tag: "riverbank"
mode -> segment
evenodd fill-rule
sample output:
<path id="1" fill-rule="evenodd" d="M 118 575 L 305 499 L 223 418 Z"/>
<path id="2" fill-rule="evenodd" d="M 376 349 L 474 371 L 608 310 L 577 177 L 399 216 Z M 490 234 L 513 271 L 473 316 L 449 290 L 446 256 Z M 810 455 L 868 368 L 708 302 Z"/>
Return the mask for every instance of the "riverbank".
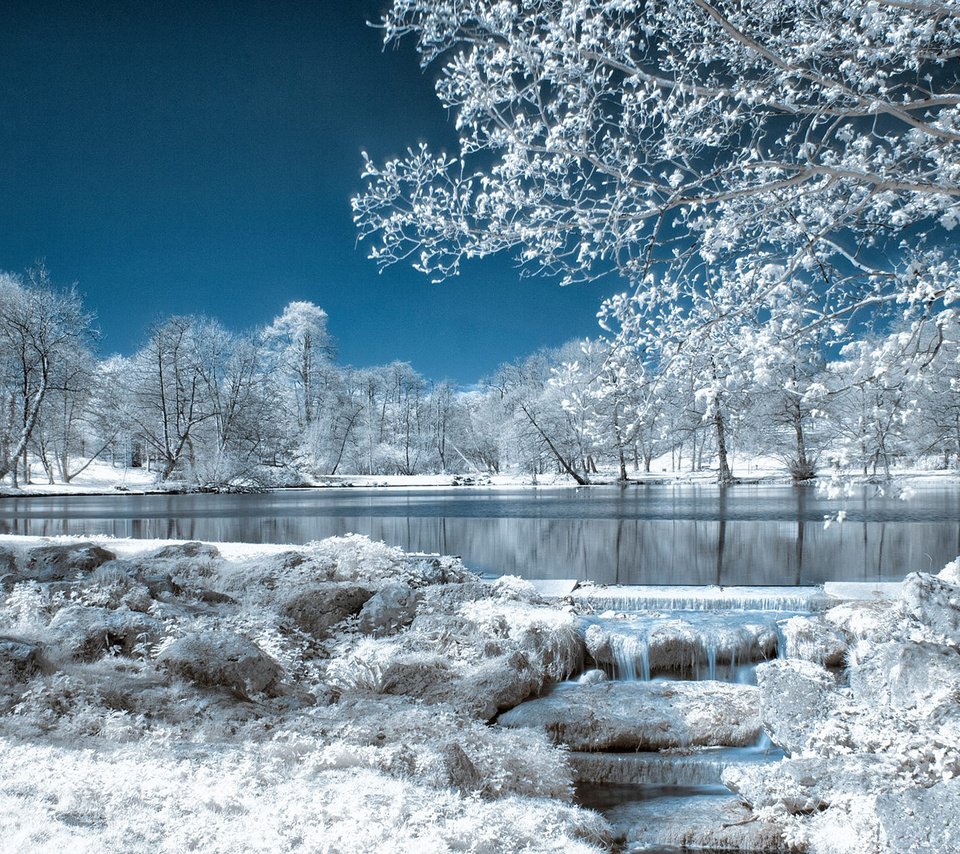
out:
<path id="1" fill-rule="evenodd" d="M 548 488 L 569 488 L 578 486 L 572 478 L 564 474 L 533 475 L 515 472 L 498 474 L 341 475 L 324 477 L 295 486 L 271 487 L 271 491 L 342 488 L 382 489 L 473 488 L 502 489 L 523 487 Z M 15 489 L 0 484 L 0 497 L 27 497 L 32 496 L 177 494 L 197 489 L 186 484 L 174 482 L 162 485 L 156 483 L 156 473 L 140 468 L 118 467 L 96 460 L 68 483 L 58 482 L 51 484 L 34 468 L 34 480 Z M 709 469 L 698 471 L 671 471 L 668 457 L 654 461 L 650 472 L 630 472 L 626 485 L 716 485 L 717 472 Z M 773 457 L 732 457 L 732 467 L 738 484 L 793 484 L 786 466 Z M 960 482 L 960 470 L 899 468 L 892 471 L 892 482 L 897 489 L 909 489 L 927 484 Z M 840 481 L 844 486 L 878 482 L 853 470 L 842 472 L 823 470 L 819 477 L 803 484 L 830 488 L 831 482 Z M 591 474 L 589 486 L 622 485 L 615 470 Z"/>
<path id="2" fill-rule="evenodd" d="M 0 754 L 6 772 L 0 782 L 0 848 L 11 851 L 302 851 L 597 851 L 609 835 L 603 819 L 572 804 L 573 782 L 565 759 L 540 733 L 486 727 L 497 712 L 576 669 L 580 650 L 571 617 L 541 603 L 531 587 L 506 581 L 492 585 L 480 582 L 456 560 L 412 555 L 354 536 L 296 548 L 27 539 L 5 537 L 0 545 L 4 571 L 0 609 Z"/>
<path id="3" fill-rule="evenodd" d="M 218 851 L 601 851 L 621 841 L 679 839 L 693 849 L 721 841 L 733 850 L 860 854 L 956 851 L 960 826 L 960 721 L 953 698 L 960 692 L 960 566 L 952 564 L 938 576 L 913 574 L 899 587 L 737 591 L 624 588 L 563 588 L 561 599 L 545 599 L 533 585 L 511 577 L 483 583 L 457 559 L 408 554 L 355 535 L 297 546 L 0 537 L 0 755 L 7 770 L 0 782 L 0 835 L 7 850 Z M 713 781 L 708 796 L 671 806 L 669 826 L 647 809 L 609 809 L 611 824 L 583 806 L 601 786 L 674 774 Z M 749 752 L 763 730 L 788 757 Z M 673 681 L 694 665 L 703 682 Z M 747 665 L 759 687 L 741 683 Z M 687 608 L 681 621 L 662 610 Z"/>

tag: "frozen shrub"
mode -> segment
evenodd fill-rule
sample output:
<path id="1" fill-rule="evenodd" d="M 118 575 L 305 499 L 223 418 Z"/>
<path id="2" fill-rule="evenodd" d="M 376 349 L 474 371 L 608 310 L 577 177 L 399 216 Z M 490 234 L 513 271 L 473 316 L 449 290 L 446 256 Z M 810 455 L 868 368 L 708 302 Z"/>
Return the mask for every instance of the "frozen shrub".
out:
<path id="1" fill-rule="evenodd" d="M 67 597 L 61 592 L 51 592 L 48 587 L 42 586 L 34 582 L 23 582 L 16 585 L 8 595 L 0 608 L 0 625 L 6 630 L 12 630 L 34 632 L 45 628 L 54 614 L 68 602 Z"/>

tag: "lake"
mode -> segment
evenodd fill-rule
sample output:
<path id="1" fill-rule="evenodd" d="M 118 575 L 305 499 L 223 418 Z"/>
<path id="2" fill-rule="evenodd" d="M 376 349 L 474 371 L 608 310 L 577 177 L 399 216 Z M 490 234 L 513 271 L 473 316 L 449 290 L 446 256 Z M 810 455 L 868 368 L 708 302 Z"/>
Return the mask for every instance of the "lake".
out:
<path id="1" fill-rule="evenodd" d="M 0 532 L 25 535 L 106 534 L 118 537 L 192 539 L 212 541 L 297 544 L 354 531 L 408 550 L 461 555 L 468 566 L 491 574 L 515 574 L 530 578 L 574 578 L 605 583 L 643 584 L 806 585 L 831 580 L 897 580 L 913 570 L 937 571 L 960 552 L 960 486 L 920 487 L 909 501 L 878 495 L 873 487 L 862 488 L 852 497 L 831 500 L 810 486 L 742 485 L 727 487 L 677 485 L 571 488 L 334 489 L 293 490 L 247 495 L 139 495 L 0 498 Z M 824 516 L 846 510 L 846 521 L 824 528 Z"/>

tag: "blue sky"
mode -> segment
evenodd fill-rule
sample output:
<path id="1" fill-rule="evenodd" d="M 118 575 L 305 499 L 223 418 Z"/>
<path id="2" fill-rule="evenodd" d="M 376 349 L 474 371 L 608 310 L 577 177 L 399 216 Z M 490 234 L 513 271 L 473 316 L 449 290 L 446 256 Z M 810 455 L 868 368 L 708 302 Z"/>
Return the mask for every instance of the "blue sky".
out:
<path id="1" fill-rule="evenodd" d="M 410 362 L 428 377 L 470 383 L 507 360 L 596 331 L 595 312 L 604 293 L 598 286 L 563 288 L 548 279 L 520 280 L 511 258 L 474 262 L 459 278 L 438 286 L 406 267 L 379 273 L 355 238 L 348 198 L 360 188 L 361 149 L 381 160 L 425 139 L 437 147 L 454 147 L 453 127 L 433 95 L 431 75 L 422 76 L 412 47 L 382 51 L 380 33 L 365 23 L 378 17 L 384 3 L 361 0 L 306 2 L 50 2 L 7 0 L 0 40 L 0 269 L 20 270 L 43 258 L 57 282 L 76 282 L 100 320 L 103 353 L 133 351 L 158 315 L 195 312 L 209 314 L 237 331 L 267 322 L 291 299 L 308 299 L 326 308 L 343 363 L 370 365 L 398 359 Z"/>

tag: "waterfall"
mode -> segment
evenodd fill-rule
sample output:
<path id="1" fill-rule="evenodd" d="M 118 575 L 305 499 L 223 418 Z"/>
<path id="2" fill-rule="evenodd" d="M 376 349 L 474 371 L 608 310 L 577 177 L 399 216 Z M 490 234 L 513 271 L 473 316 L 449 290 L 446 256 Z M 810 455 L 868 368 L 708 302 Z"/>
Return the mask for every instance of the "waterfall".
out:
<path id="1" fill-rule="evenodd" d="M 668 586 L 620 587 L 578 588 L 570 596 L 582 609 L 598 613 L 607 611 L 624 612 L 655 611 L 708 611 L 712 610 L 809 612 L 823 609 L 831 600 L 820 587 L 718 587 Z"/>

